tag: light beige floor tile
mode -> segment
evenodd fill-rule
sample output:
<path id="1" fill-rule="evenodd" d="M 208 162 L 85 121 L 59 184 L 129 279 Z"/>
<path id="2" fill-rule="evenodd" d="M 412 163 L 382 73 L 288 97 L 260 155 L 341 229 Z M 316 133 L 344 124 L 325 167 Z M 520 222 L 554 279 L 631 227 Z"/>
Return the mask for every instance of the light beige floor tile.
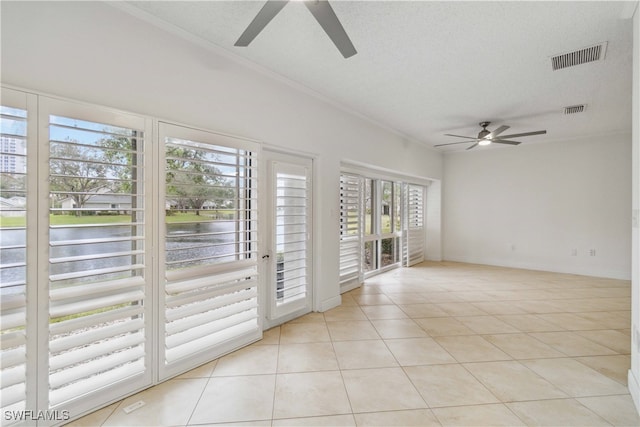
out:
<path id="1" fill-rule="evenodd" d="M 363 340 L 380 339 L 380 337 L 376 330 L 373 326 L 370 321 L 353 321 L 335 321 L 327 322 L 327 326 L 330 333 L 331 340 L 334 341 Z"/>
<path id="2" fill-rule="evenodd" d="M 324 343 L 315 343 L 285 344 L 281 345 L 279 349 L 277 369 L 278 373 L 307 372 L 314 371 L 334 371 L 339 369 L 333 346 L 330 342 Z"/>
<path id="3" fill-rule="evenodd" d="M 342 373 L 349 398 L 354 413 L 428 408 L 426 404 L 407 376 L 401 368 L 380 368 L 376 369 L 343 370 Z"/>
<path id="4" fill-rule="evenodd" d="M 615 426 L 640 426 L 640 417 L 631 397 L 632 396 L 628 395 L 607 396 L 603 396 L 583 398 L 576 399 L 585 406 Z"/>
<path id="5" fill-rule="evenodd" d="M 608 355 L 616 354 L 616 352 L 608 348 L 587 339 L 574 332 L 567 331 L 565 332 L 544 332 L 530 333 L 531 336 L 549 345 L 568 356 L 585 356 Z"/>
<path id="6" fill-rule="evenodd" d="M 435 340 L 459 362 L 473 362 L 490 361 L 511 360 L 510 356 L 480 336 L 474 335 L 470 336 L 458 336 L 436 337 Z"/>
<path id="7" fill-rule="evenodd" d="M 433 411 L 443 427 L 452 426 L 467 426 L 471 427 L 484 426 L 503 426 L 507 427 L 514 426 L 526 426 L 509 408 L 502 404 L 487 404 L 483 405 L 463 406 L 443 408 L 434 408 Z"/>
<path id="8" fill-rule="evenodd" d="M 620 354 L 631 354 L 631 337 L 629 333 L 624 333 L 617 330 L 594 330 L 592 331 L 583 331 L 577 332 L 577 334 L 588 339 L 611 349 Z"/>
<path id="9" fill-rule="evenodd" d="M 468 370 L 481 382 L 497 397 L 503 402 L 559 398 L 569 397 L 549 382 L 518 362 L 512 361 L 504 362 L 491 362 L 464 364 L 463 366 Z"/>
<path id="10" fill-rule="evenodd" d="M 490 342 L 515 359 L 533 359 L 555 357 L 564 357 L 564 354 L 554 349 L 550 346 L 534 338 L 527 334 L 499 334 L 497 335 L 485 335 L 482 337 Z"/>
<path id="11" fill-rule="evenodd" d="M 581 313 L 575 313 L 580 317 L 596 322 L 601 328 L 612 329 L 622 329 L 629 328 L 630 324 L 630 319 L 626 317 L 626 314 L 621 316 L 620 312 L 585 312 Z"/>
<path id="12" fill-rule="evenodd" d="M 278 345 L 250 345 L 227 355 L 219 359 L 212 375 L 217 376 L 241 375 L 264 374 L 276 374 L 278 353 Z"/>
<path id="13" fill-rule="evenodd" d="M 486 302 L 478 302 L 472 303 L 475 307 L 489 314 L 494 315 L 504 315 L 523 314 L 526 312 L 524 310 L 514 305 L 510 302 L 502 301 L 488 301 Z"/>
<path id="14" fill-rule="evenodd" d="M 101 426 L 112 413 L 118 408 L 119 402 L 110 405 L 106 407 L 93 412 L 87 415 L 69 423 L 65 424 L 65 427 L 90 427 Z"/>
<path id="15" fill-rule="evenodd" d="M 420 296 L 424 298 L 427 303 L 441 303 L 460 302 L 464 302 L 457 292 L 420 292 Z"/>
<path id="16" fill-rule="evenodd" d="M 340 368 L 341 369 L 354 369 L 369 368 L 392 367 L 399 366 L 393 355 L 382 340 L 363 340 L 361 341 L 341 341 L 333 343 Z"/>
<path id="17" fill-rule="evenodd" d="M 178 379 L 201 378 L 208 378 L 212 375 L 215 368 L 217 364 L 218 360 L 214 360 L 213 362 L 206 363 L 183 374 L 175 378 Z"/>
<path id="18" fill-rule="evenodd" d="M 249 375 L 251 376 L 215 377 L 211 378 L 204 391 L 197 405 L 189 422 L 191 424 L 239 422 L 271 419 L 274 397 L 276 375 Z M 186 399 L 179 399 L 180 404 L 184 404 Z"/>
<path id="19" fill-rule="evenodd" d="M 280 338 L 280 331 L 281 327 L 278 326 L 263 332 L 263 338 L 259 341 L 254 344 L 256 345 L 278 345 Z"/>
<path id="20" fill-rule="evenodd" d="M 405 304 L 398 306 L 411 318 L 417 318 L 440 317 L 447 317 L 448 315 L 446 312 L 439 308 L 434 304 L 429 304 L 424 303 L 420 304 Z"/>
<path id="21" fill-rule="evenodd" d="M 357 303 L 354 295 L 350 294 L 343 294 L 341 298 L 341 303 L 340 307 L 346 307 L 350 306 L 353 307 L 357 307 L 359 303 Z"/>
<path id="22" fill-rule="evenodd" d="M 379 334 L 383 339 L 406 338 L 427 337 L 427 334 L 417 323 L 410 319 L 382 319 L 378 320 L 371 320 L 371 322 Z"/>
<path id="23" fill-rule="evenodd" d="M 215 423 L 193 424 L 188 424 L 188 426 L 207 427 L 270 427 L 273 421 L 269 420 L 259 420 L 257 421 L 249 421 L 235 422 Z"/>
<path id="24" fill-rule="evenodd" d="M 324 312 L 324 317 L 326 321 L 333 321 L 356 320 L 367 320 L 366 316 L 359 306 L 347 306 L 343 305 Z"/>
<path id="25" fill-rule="evenodd" d="M 304 315 L 298 318 L 291 320 L 287 323 L 293 324 L 294 323 L 318 323 L 316 322 L 324 323 L 325 321 L 324 314 L 319 312 L 313 312 Z"/>
<path id="26" fill-rule="evenodd" d="M 597 356 L 581 357 L 573 358 L 577 361 L 586 365 L 604 375 L 626 386 L 628 378 L 628 371 L 631 366 L 631 359 L 629 355 L 614 355 L 612 356 Z"/>
<path id="27" fill-rule="evenodd" d="M 396 305 L 372 305 L 370 306 L 362 306 L 361 309 L 370 320 L 375 319 L 403 319 L 408 318 L 407 314 Z"/>
<path id="28" fill-rule="evenodd" d="M 426 331 L 431 337 L 462 335 L 474 335 L 475 333 L 458 320 L 452 317 L 437 317 L 433 318 L 415 319 L 416 323 Z"/>
<path id="29" fill-rule="evenodd" d="M 539 317 L 544 320 L 562 327 L 567 330 L 575 331 L 599 329 L 603 327 L 595 321 L 584 318 L 572 313 L 553 313 L 549 314 L 540 314 Z"/>
<path id="30" fill-rule="evenodd" d="M 354 414 L 358 426 L 405 427 L 419 427 L 423 426 L 427 427 L 431 426 L 438 427 L 441 425 L 429 409 L 417 409 L 415 410 L 393 411 Z"/>
<path id="31" fill-rule="evenodd" d="M 437 304 L 438 307 L 447 313 L 452 316 L 475 316 L 486 315 L 488 314 L 477 307 L 470 303 L 466 302 L 453 302 L 449 303 L 441 303 Z"/>
<path id="32" fill-rule="evenodd" d="M 341 374 L 335 370 L 328 372 L 319 372 L 279 374 L 276 381 L 276 387 L 273 418 L 293 418 L 347 414 L 351 414 L 351 409 Z"/>
<path id="33" fill-rule="evenodd" d="M 555 324 L 542 319 L 536 315 L 532 314 L 524 314 L 520 315 L 500 315 L 496 317 L 524 332 L 541 332 L 560 331 L 564 331 L 565 329 Z"/>
<path id="34" fill-rule="evenodd" d="M 513 333 L 520 332 L 519 330 L 493 316 L 466 316 L 464 317 L 457 317 L 455 318 L 477 334 L 492 334 Z"/>
<path id="35" fill-rule="evenodd" d="M 354 296 L 355 301 L 360 305 L 388 305 L 393 303 L 386 295 L 382 294 L 363 294 L 358 296 Z"/>
<path id="36" fill-rule="evenodd" d="M 281 331 L 280 344 L 326 342 L 330 341 L 329 333 L 325 323 L 313 322 L 308 323 L 287 323 L 281 326 Z"/>
<path id="37" fill-rule="evenodd" d="M 386 344 L 401 366 L 425 365 L 454 363 L 458 362 L 432 338 L 426 337 L 424 338 L 414 338 L 385 340 Z"/>
<path id="38" fill-rule="evenodd" d="M 122 401 L 104 423 L 103 426 L 136 426 L 163 425 L 167 426 L 178 425 L 186 425 L 209 380 L 202 378 L 194 379 L 176 379 L 165 382 L 136 394 Z M 142 400 L 145 405 L 128 414 L 123 411 L 123 408 Z"/>
<path id="39" fill-rule="evenodd" d="M 507 403 L 508 407 L 529 426 L 574 426 L 578 427 L 595 426 L 609 426 L 610 424 L 580 403 L 573 399 L 561 399 L 557 400 L 545 400 L 526 402 L 521 402 Z"/>
<path id="40" fill-rule="evenodd" d="M 295 418 L 274 420 L 273 421 L 273 427 L 303 427 L 307 426 L 312 427 L 316 426 L 339 427 L 352 427 L 356 426 L 356 423 L 353 414 L 347 415 L 324 416 L 316 417 Z"/>
<path id="41" fill-rule="evenodd" d="M 403 292 L 401 293 L 387 293 L 387 295 L 392 301 L 394 303 L 399 305 L 403 304 L 407 304 L 430 303 L 424 295 L 413 292 Z"/>
<path id="42" fill-rule="evenodd" d="M 447 406 L 473 405 L 491 403 L 498 403 L 499 401 L 490 391 L 463 367 L 457 364 L 448 365 L 416 366 L 404 368 L 408 376 L 431 408 Z"/>
<path id="43" fill-rule="evenodd" d="M 612 394 L 624 394 L 628 391 L 626 387 L 615 381 L 580 363 L 573 359 L 564 358 L 560 359 L 543 359 L 522 361 L 523 364 L 568 394 L 573 397 L 581 397 Z"/>

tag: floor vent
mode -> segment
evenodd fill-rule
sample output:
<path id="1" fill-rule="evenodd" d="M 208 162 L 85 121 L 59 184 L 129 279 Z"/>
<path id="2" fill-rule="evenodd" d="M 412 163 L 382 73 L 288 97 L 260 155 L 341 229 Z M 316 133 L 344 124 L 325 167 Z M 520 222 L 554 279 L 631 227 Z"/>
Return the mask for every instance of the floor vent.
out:
<path id="1" fill-rule="evenodd" d="M 554 71 L 565 68 L 587 63 L 602 60 L 604 59 L 607 43 L 607 41 L 599 44 L 581 49 L 575 51 L 557 55 L 551 57 L 552 64 L 552 68 Z"/>
<path id="2" fill-rule="evenodd" d="M 564 114 L 567 115 L 573 114 L 580 113 L 584 112 L 586 108 L 586 104 L 579 104 L 581 105 L 576 105 L 564 107 Z"/>

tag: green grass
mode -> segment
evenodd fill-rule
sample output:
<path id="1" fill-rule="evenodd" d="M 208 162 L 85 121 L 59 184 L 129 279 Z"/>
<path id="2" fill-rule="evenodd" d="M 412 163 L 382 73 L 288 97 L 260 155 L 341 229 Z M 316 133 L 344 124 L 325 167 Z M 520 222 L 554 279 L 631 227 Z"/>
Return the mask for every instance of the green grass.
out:
<path id="1" fill-rule="evenodd" d="M 101 224 L 124 223 L 131 222 L 131 215 L 87 215 L 83 216 L 67 215 L 58 215 L 50 214 L 50 225 L 72 225 L 95 224 Z M 211 220 L 215 218 L 210 214 L 201 212 L 200 216 L 193 213 L 175 213 L 166 217 L 166 223 L 194 222 Z M 0 216 L 0 228 L 19 227 L 24 227 L 26 223 L 26 217 L 18 217 Z M 233 211 L 218 211 L 222 215 L 228 215 L 233 214 Z"/>

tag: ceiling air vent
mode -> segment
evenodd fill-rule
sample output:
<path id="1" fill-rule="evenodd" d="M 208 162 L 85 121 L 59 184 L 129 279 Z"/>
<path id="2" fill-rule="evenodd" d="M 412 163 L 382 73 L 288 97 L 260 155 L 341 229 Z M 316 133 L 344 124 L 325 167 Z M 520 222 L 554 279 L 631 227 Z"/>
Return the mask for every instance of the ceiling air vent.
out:
<path id="1" fill-rule="evenodd" d="M 579 113 L 581 113 L 585 111 L 586 105 L 584 104 L 579 104 L 581 105 L 576 105 L 564 107 L 564 114 L 567 115 Z"/>
<path id="2" fill-rule="evenodd" d="M 552 64 L 552 68 L 554 71 L 565 68 L 587 63 L 602 60 L 604 57 L 607 45 L 607 41 L 599 44 L 581 49 L 575 51 L 557 55 L 551 57 Z"/>

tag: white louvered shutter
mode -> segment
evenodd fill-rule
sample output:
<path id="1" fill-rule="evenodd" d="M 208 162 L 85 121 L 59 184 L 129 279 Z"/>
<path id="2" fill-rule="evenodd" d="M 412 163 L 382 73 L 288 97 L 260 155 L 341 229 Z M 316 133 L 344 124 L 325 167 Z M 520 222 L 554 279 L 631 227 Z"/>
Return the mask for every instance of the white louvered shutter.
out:
<path id="1" fill-rule="evenodd" d="M 28 182 L 36 172 L 27 166 L 27 148 L 28 116 L 26 95 L 14 91 L 3 89 L 0 111 L 0 201 L 0 326 L 1 407 L 3 415 L 26 409 L 27 405 L 27 329 L 36 326 L 33 318 L 27 327 L 27 301 L 30 291 L 28 283 L 36 281 L 27 267 L 35 258 L 27 256 L 29 250 L 28 237 L 33 217 L 27 214 L 28 209 L 34 210 L 36 200 L 27 193 Z M 18 419 L 7 419 L 3 416 L 3 424 L 10 424 Z"/>
<path id="2" fill-rule="evenodd" d="M 425 237 L 424 210 L 424 187 L 419 185 L 408 184 L 406 188 L 407 208 L 407 212 L 406 243 L 405 247 L 406 249 L 404 257 L 405 265 L 410 266 L 422 262 L 424 259 Z"/>
<path id="3" fill-rule="evenodd" d="M 165 189 L 163 198 L 164 224 L 162 235 L 164 278 L 161 294 L 162 332 L 160 337 L 161 377 L 167 377 L 195 366 L 257 339 L 262 335 L 258 319 L 257 222 L 257 143 L 173 125 L 160 123 L 160 138 L 163 143 L 162 174 Z"/>
<path id="4" fill-rule="evenodd" d="M 48 121 L 48 159 L 42 155 L 41 170 L 48 170 L 48 191 L 45 195 L 49 205 L 48 248 L 48 299 L 49 303 L 48 350 L 48 408 L 90 408 L 89 397 L 93 393 L 93 402 L 105 402 L 150 383 L 150 333 L 151 329 L 150 270 L 151 259 L 150 252 L 146 187 L 150 181 L 144 147 L 148 120 L 51 100 L 42 113 Z"/>
<path id="5" fill-rule="evenodd" d="M 363 181 L 360 176 L 348 174 L 340 174 L 340 283 L 342 287 L 361 283 L 363 279 L 362 262 L 363 214 L 362 215 L 363 203 Z"/>

